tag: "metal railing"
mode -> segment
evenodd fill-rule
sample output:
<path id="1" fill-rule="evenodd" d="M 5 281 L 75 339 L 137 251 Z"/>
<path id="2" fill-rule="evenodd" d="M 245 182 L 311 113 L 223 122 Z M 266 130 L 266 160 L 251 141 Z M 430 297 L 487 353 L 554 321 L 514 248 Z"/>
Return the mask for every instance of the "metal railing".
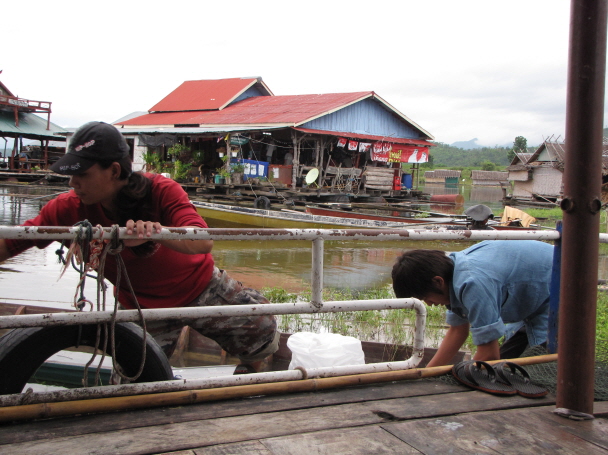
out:
<path id="1" fill-rule="evenodd" d="M 337 239 L 375 241 L 416 240 L 422 241 L 439 240 L 467 240 L 471 241 L 492 240 L 556 240 L 560 238 L 558 230 L 450 230 L 412 229 L 214 229 L 192 228 L 163 228 L 160 234 L 153 234 L 150 240 L 160 239 L 183 240 L 203 239 L 208 240 L 307 240 L 312 241 L 312 263 L 311 304 L 319 308 L 322 303 L 323 275 L 323 261 L 324 241 Z M 81 228 L 73 227 L 0 226 L 0 238 L 54 240 L 73 239 Z M 112 240 L 111 228 L 93 228 L 92 239 Z M 137 239 L 136 235 L 126 235 L 126 228 L 120 228 L 118 234 L 121 239 Z M 600 241 L 608 244 L 608 234 L 600 234 Z"/>
<path id="2" fill-rule="evenodd" d="M 416 240 L 541 240 L 550 241 L 559 239 L 560 234 L 557 230 L 477 231 L 473 230 L 343 229 L 214 229 L 192 228 L 163 228 L 161 233 L 151 235 L 150 240 L 170 239 L 187 240 L 201 239 L 212 240 L 308 240 L 312 242 L 312 263 L 311 302 L 249 306 L 195 307 L 142 310 L 145 320 L 179 319 L 184 321 L 213 316 L 233 316 L 253 313 L 274 315 L 393 309 L 405 308 L 416 310 L 415 332 L 412 357 L 406 361 L 341 367 L 290 370 L 285 372 L 273 372 L 195 380 L 177 380 L 160 383 L 142 383 L 69 390 L 64 392 L 41 393 L 29 394 L 28 403 L 126 395 L 140 393 L 149 393 L 294 380 L 316 377 L 326 377 L 415 368 L 423 357 L 426 313 L 425 305 L 417 299 L 389 299 L 322 302 L 323 280 L 323 261 L 324 241 L 340 239 L 372 241 Z M 0 316 L 0 328 L 11 328 L 50 325 L 70 325 L 103 323 L 111 321 L 112 311 L 98 312 L 77 312 L 34 315 Z M 53 240 L 74 239 L 81 229 L 77 227 L 57 227 L 1 226 L 0 238 Z M 116 315 L 116 322 L 139 321 L 137 310 L 121 310 Z M 112 228 L 92 228 L 92 239 L 113 240 Z M 22 404 L 22 395 L 9 395 L 0 398 L 0 406 L 11 406 Z M 126 228 L 119 228 L 117 236 L 122 239 L 137 239 L 137 235 L 126 235 Z M 600 234 L 600 242 L 608 243 L 608 234 Z"/>

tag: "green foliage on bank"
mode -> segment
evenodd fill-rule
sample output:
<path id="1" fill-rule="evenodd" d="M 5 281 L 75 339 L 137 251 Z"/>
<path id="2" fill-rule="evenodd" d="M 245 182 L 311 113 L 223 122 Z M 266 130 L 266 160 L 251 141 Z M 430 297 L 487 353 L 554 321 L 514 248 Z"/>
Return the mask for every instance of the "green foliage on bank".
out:
<path id="1" fill-rule="evenodd" d="M 601 363 L 608 364 L 608 294 L 604 292 L 600 292 L 598 296 L 597 305 L 596 338 L 596 361 Z"/>
<path id="2" fill-rule="evenodd" d="M 477 149 L 466 150 L 442 143 L 438 143 L 438 147 L 432 147 L 430 152 L 433 157 L 433 163 L 435 168 L 448 167 L 481 167 L 484 162 L 490 162 L 500 166 L 507 166 L 509 163 L 509 157 L 510 148 L 502 147 L 485 147 Z"/>
<path id="3" fill-rule="evenodd" d="M 485 147 L 473 149 L 463 149 L 439 142 L 436 142 L 437 146 L 430 149 L 430 154 L 432 161 L 429 167 L 438 168 L 448 167 L 456 169 L 459 168 L 475 168 L 485 170 L 499 170 L 491 168 L 491 164 L 504 167 L 510 164 L 513 154 L 513 147 L 496 146 L 492 147 Z M 534 151 L 534 147 L 527 147 L 528 153 Z"/>
<path id="4" fill-rule="evenodd" d="M 332 313 L 283 315 L 279 317 L 279 330 L 292 333 L 305 331 L 318 333 L 322 331 L 327 331 L 357 338 L 363 341 L 378 341 L 387 343 L 412 345 L 413 341 L 413 312 L 409 310 L 379 310 L 371 311 Z M 597 301 L 596 361 L 608 364 L 608 293 L 600 292 Z M 349 290 L 323 289 L 323 301 L 363 300 L 395 298 L 391 287 L 386 287 L 359 291 Z M 445 308 L 436 306 L 427 306 L 426 337 L 430 347 L 438 347 L 445 332 Z M 299 295 L 276 288 L 262 288 L 261 293 L 273 303 L 293 303 L 297 301 L 310 302 L 310 291 Z M 476 349 L 470 334 L 462 349 L 471 352 L 473 356 Z"/>

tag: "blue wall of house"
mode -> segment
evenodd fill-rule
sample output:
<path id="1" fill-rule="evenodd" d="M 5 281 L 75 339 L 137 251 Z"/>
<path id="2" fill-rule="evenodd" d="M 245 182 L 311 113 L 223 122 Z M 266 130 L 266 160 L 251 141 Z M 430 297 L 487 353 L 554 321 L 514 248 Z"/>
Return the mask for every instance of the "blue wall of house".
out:
<path id="1" fill-rule="evenodd" d="M 405 138 L 423 138 L 416 129 L 408 125 L 405 121 L 383 108 L 381 104 L 376 101 L 370 99 L 366 99 L 340 110 L 303 124 L 298 126 L 306 128 L 342 132 L 349 132 L 357 134 L 365 134 L 379 136 Z"/>
<path id="2" fill-rule="evenodd" d="M 268 94 L 267 93 L 260 90 L 254 85 L 248 89 L 231 103 L 232 104 L 241 101 L 250 97 L 263 96 L 267 96 Z"/>

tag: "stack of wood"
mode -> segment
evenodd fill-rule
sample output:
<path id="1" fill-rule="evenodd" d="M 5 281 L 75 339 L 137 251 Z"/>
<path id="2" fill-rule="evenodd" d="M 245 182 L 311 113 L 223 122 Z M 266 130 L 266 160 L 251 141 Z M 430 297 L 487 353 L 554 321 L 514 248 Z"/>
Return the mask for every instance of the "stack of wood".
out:
<path id="1" fill-rule="evenodd" d="M 393 188 L 393 181 L 395 173 L 395 169 L 391 168 L 369 167 L 362 173 L 365 178 L 365 188 L 384 191 L 391 191 Z"/>

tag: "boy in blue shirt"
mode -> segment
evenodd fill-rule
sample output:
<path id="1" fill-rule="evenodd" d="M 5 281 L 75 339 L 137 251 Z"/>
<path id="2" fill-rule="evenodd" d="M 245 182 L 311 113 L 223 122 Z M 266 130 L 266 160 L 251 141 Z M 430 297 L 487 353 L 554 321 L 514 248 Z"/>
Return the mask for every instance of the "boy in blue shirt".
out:
<path id="1" fill-rule="evenodd" d="M 498 340 L 505 335 L 508 339 L 519 327 L 525 327 L 527 343 L 532 346 L 545 343 L 547 337 L 549 300 L 553 255 L 553 246 L 539 241 L 484 241 L 462 251 L 448 254 L 438 250 L 410 250 L 399 257 L 392 270 L 393 286 L 397 298 L 415 297 L 431 305 L 443 305 L 447 307 L 446 320 L 449 327 L 439 349 L 427 366 L 431 367 L 448 364 L 467 339 L 469 331 L 477 348 L 474 360 L 496 360 L 504 356 L 508 344 L 499 345 Z M 519 356 L 526 346 L 525 342 L 522 347 L 514 351 L 510 350 L 509 357 Z"/>

